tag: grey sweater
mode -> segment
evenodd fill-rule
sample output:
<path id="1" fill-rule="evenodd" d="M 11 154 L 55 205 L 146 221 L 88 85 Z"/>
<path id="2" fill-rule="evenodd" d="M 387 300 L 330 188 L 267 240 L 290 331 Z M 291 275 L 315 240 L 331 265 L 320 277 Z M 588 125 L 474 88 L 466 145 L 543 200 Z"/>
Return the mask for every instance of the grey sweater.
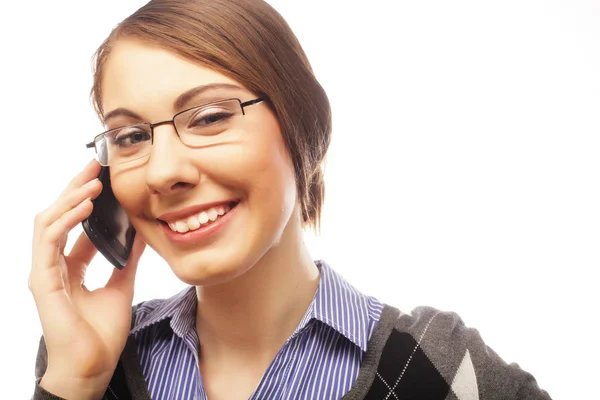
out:
<path id="1" fill-rule="evenodd" d="M 356 382 L 350 391 L 344 396 L 342 400 L 388 400 L 411 399 L 444 400 L 508 400 L 513 399 L 542 400 L 550 399 L 549 395 L 539 388 L 533 376 L 519 368 L 517 364 L 507 364 L 492 350 L 487 347 L 475 329 L 467 328 L 456 313 L 443 312 L 427 307 L 418 307 L 410 314 L 405 314 L 394 308 L 386 305 L 376 328 L 369 342 Z M 103 400 L 151 400 L 137 355 L 137 345 L 134 338 L 130 336 Z M 38 386 L 47 366 L 47 354 L 44 341 L 42 336 L 36 363 L 36 384 L 33 400 L 62 400 Z"/>

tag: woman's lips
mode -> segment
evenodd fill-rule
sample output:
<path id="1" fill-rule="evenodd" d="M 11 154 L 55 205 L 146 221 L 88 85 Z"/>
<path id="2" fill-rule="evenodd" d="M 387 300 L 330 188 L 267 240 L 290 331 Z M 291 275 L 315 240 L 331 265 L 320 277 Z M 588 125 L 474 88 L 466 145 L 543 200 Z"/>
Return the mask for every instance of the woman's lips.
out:
<path id="1" fill-rule="evenodd" d="M 174 222 L 178 220 L 183 219 L 214 207 L 230 205 L 234 204 L 239 202 L 239 200 L 223 200 L 207 203 L 199 204 L 187 207 L 178 211 L 168 212 L 160 215 L 156 218 L 162 221 L 169 222 Z"/>
<path id="2" fill-rule="evenodd" d="M 188 231 L 184 233 L 173 231 L 165 221 L 161 221 L 161 226 L 167 238 L 175 244 L 181 245 L 198 244 L 212 237 L 217 233 L 221 231 L 235 215 L 239 207 L 239 202 L 233 203 L 233 207 L 223 215 L 218 217 L 215 221 L 201 225 L 198 229 Z"/>

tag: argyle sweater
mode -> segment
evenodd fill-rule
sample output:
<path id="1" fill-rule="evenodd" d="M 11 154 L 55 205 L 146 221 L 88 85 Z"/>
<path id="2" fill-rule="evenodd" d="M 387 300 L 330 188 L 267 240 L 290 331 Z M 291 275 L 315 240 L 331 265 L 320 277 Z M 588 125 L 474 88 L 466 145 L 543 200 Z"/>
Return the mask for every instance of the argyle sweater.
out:
<path id="1" fill-rule="evenodd" d="M 398 400 L 402 399 L 451 400 L 509 400 L 513 399 L 542 400 L 550 399 L 549 395 L 539 388 L 533 376 L 519 368 L 518 364 L 507 364 L 492 350 L 487 347 L 475 329 L 467 328 L 456 313 L 443 312 L 427 307 L 418 307 L 410 314 L 404 314 L 395 308 L 385 305 L 380 320 L 371 337 L 355 384 L 341 400 Z M 140 366 L 135 338 L 130 335 L 103 400 L 151 400 Z M 39 382 L 45 372 L 47 364 L 47 354 L 45 344 L 42 337 L 36 363 L 36 384 L 33 400 L 62 400 L 39 387 Z"/>

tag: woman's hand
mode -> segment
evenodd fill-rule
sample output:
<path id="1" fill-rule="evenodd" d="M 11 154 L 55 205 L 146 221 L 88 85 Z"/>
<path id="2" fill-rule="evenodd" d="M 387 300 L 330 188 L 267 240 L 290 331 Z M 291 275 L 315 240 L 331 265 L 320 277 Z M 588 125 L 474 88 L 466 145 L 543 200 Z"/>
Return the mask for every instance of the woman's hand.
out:
<path id="1" fill-rule="evenodd" d="M 64 254 L 68 232 L 91 214 L 93 206 L 91 200 L 97 197 L 102 189 L 102 184 L 97 178 L 101 165 L 94 160 L 78 175 L 71 182 L 54 204 L 36 216 L 33 237 L 32 266 L 29 281 L 29 287 L 34 297 L 40 318 L 48 354 L 48 366 L 40 385 L 46 390 L 62 398 L 100 398 L 107 387 L 126 342 L 131 324 L 131 309 L 137 265 L 146 244 L 137 235 L 129 262 L 123 270 L 115 269 L 105 287 L 90 292 L 84 285 L 86 268 L 96 253 L 96 249 L 83 232 L 68 256 Z"/>

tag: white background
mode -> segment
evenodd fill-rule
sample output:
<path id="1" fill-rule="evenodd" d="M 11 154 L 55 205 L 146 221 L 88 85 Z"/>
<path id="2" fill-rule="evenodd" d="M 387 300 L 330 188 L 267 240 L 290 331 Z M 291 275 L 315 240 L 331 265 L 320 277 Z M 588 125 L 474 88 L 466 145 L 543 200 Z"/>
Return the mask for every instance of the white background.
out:
<path id="1" fill-rule="evenodd" d="M 321 237 L 307 237 L 315 258 L 323 258 L 361 290 L 406 311 L 420 304 L 458 312 L 467 324 L 478 329 L 486 342 L 508 362 L 518 361 L 556 400 L 596 397 L 599 368 L 598 278 L 600 231 L 600 115 L 600 0 L 410 1 L 272 1 L 297 34 L 331 100 L 334 116 L 334 136 L 326 173 L 327 196 Z M 87 98 L 91 84 L 90 56 L 116 23 L 144 4 L 144 0 L 10 2 L 2 8 L 0 77 L 1 115 L 0 158 L 3 228 L 0 232 L 3 276 L 1 280 L 0 385 L 4 398 L 26 398 L 32 394 L 35 355 L 41 328 L 27 282 L 30 267 L 32 226 L 35 214 L 49 205 L 77 171 L 94 155 L 83 146 L 101 129 Z M 135 301 L 172 295 L 183 286 L 153 252 L 147 250 L 138 273 Z M 89 271 L 91 286 L 101 285 L 110 273 L 110 264 L 97 257 Z"/>

